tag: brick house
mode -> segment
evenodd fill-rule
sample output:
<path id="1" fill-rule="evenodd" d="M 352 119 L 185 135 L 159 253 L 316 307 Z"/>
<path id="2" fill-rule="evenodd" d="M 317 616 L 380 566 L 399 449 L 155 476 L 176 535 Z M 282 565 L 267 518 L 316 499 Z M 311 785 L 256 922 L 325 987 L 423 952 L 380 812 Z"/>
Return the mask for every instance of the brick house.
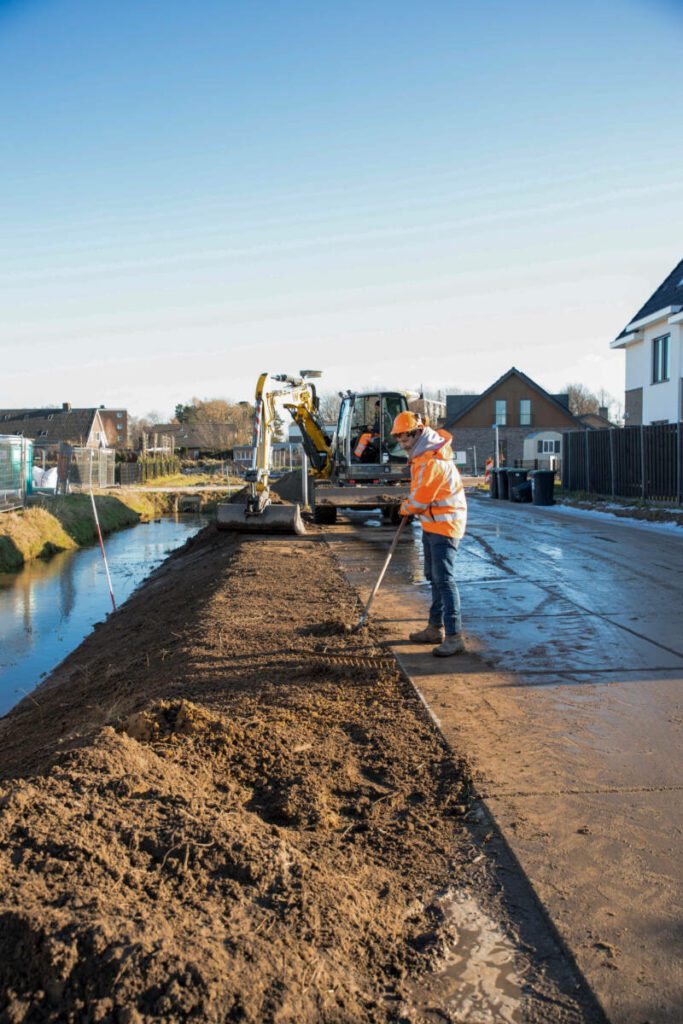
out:
<path id="1" fill-rule="evenodd" d="M 106 435 L 107 443 L 107 447 L 120 450 L 129 447 L 128 430 L 128 414 L 126 409 L 110 409 L 100 406 L 98 411 Z"/>
<path id="2" fill-rule="evenodd" d="M 34 443 L 34 451 L 54 455 L 58 452 L 60 444 L 65 443 L 75 446 L 89 448 L 108 447 L 106 432 L 98 408 L 73 409 L 69 403 L 64 403 L 61 408 L 23 409 L 0 409 L 0 434 L 11 434 L 31 439 Z"/>
<path id="3" fill-rule="evenodd" d="M 233 423 L 208 420 L 200 420 L 179 424 L 175 423 L 157 424 L 147 429 L 147 437 L 151 441 L 156 437 L 172 438 L 176 453 L 190 459 L 197 459 L 201 456 L 225 457 L 235 444 L 237 431 Z"/>
<path id="4" fill-rule="evenodd" d="M 563 432 L 586 428 L 569 410 L 567 394 L 550 394 L 519 370 L 513 367 L 481 394 L 446 395 L 447 409 L 445 427 L 453 436 L 453 449 L 465 455 L 464 464 L 474 468 L 476 449 L 476 469 L 481 470 L 487 457 L 495 457 L 495 424 L 498 428 L 501 464 L 511 466 L 522 464 L 546 468 L 561 457 Z"/>

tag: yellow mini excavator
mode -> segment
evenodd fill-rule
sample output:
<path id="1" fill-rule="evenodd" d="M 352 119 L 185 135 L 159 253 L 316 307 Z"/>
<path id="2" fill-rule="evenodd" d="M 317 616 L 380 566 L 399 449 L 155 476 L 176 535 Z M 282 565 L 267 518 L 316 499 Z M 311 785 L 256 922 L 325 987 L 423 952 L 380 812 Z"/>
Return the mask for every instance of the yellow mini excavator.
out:
<path id="1" fill-rule="evenodd" d="M 330 523 L 335 521 L 338 506 L 350 506 L 360 508 L 388 508 L 396 515 L 409 475 L 406 456 L 390 434 L 395 416 L 409 408 L 409 397 L 407 393 L 382 391 L 362 393 L 348 391 L 342 395 L 337 426 L 331 435 L 322 421 L 316 389 L 311 380 L 321 376 L 321 371 L 307 370 L 297 376 L 260 374 L 255 397 L 252 467 L 246 473 L 247 494 L 245 503 L 219 504 L 217 515 L 218 528 L 251 532 L 281 532 L 301 534 L 305 532 L 299 504 L 289 505 L 272 503 L 270 480 L 272 439 L 279 405 L 287 410 L 301 431 L 302 443 L 316 487 L 311 501 L 316 521 Z M 392 498 L 377 491 L 378 487 L 392 489 Z"/>

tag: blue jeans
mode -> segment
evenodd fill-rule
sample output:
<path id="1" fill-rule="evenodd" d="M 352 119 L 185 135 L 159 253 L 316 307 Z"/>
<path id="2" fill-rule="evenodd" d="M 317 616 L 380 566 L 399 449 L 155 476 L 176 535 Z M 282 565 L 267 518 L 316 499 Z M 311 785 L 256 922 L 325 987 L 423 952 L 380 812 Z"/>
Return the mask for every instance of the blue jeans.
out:
<path id="1" fill-rule="evenodd" d="M 435 627 L 444 627 L 447 635 L 460 633 L 462 627 L 460 598 L 455 575 L 455 563 L 459 540 L 423 530 L 424 569 L 427 580 L 431 583 L 432 601 L 428 622 Z"/>

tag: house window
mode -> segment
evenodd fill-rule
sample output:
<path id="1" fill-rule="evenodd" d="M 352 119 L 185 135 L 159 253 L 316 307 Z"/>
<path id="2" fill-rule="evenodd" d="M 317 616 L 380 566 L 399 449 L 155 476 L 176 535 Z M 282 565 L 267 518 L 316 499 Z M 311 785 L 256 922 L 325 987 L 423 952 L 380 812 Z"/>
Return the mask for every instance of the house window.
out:
<path id="1" fill-rule="evenodd" d="M 669 343 L 670 335 L 666 335 L 654 339 L 652 345 L 652 384 L 668 381 L 670 376 L 669 371 Z"/>
<path id="2" fill-rule="evenodd" d="M 118 419 L 122 419 L 123 417 L 123 412 L 117 412 L 117 414 L 116 414 Z"/>
<path id="3" fill-rule="evenodd" d="M 496 400 L 495 405 L 495 423 L 499 426 L 505 426 L 507 421 L 507 404 L 506 400 Z"/>
<path id="4" fill-rule="evenodd" d="M 519 426 L 531 426 L 531 400 L 527 399 L 521 399 L 519 405 Z"/>
<path id="5" fill-rule="evenodd" d="M 560 454 L 561 448 L 561 442 L 558 440 L 537 440 L 537 454 Z"/>

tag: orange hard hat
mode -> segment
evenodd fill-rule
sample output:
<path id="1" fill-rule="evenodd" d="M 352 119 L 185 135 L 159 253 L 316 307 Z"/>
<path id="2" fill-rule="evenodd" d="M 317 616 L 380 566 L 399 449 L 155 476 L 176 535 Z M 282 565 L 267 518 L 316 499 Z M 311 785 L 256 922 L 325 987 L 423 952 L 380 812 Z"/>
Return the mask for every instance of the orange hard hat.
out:
<path id="1" fill-rule="evenodd" d="M 407 433 L 416 429 L 422 425 L 421 421 L 417 415 L 410 411 L 404 411 L 397 415 L 394 421 L 391 432 L 392 434 Z"/>

